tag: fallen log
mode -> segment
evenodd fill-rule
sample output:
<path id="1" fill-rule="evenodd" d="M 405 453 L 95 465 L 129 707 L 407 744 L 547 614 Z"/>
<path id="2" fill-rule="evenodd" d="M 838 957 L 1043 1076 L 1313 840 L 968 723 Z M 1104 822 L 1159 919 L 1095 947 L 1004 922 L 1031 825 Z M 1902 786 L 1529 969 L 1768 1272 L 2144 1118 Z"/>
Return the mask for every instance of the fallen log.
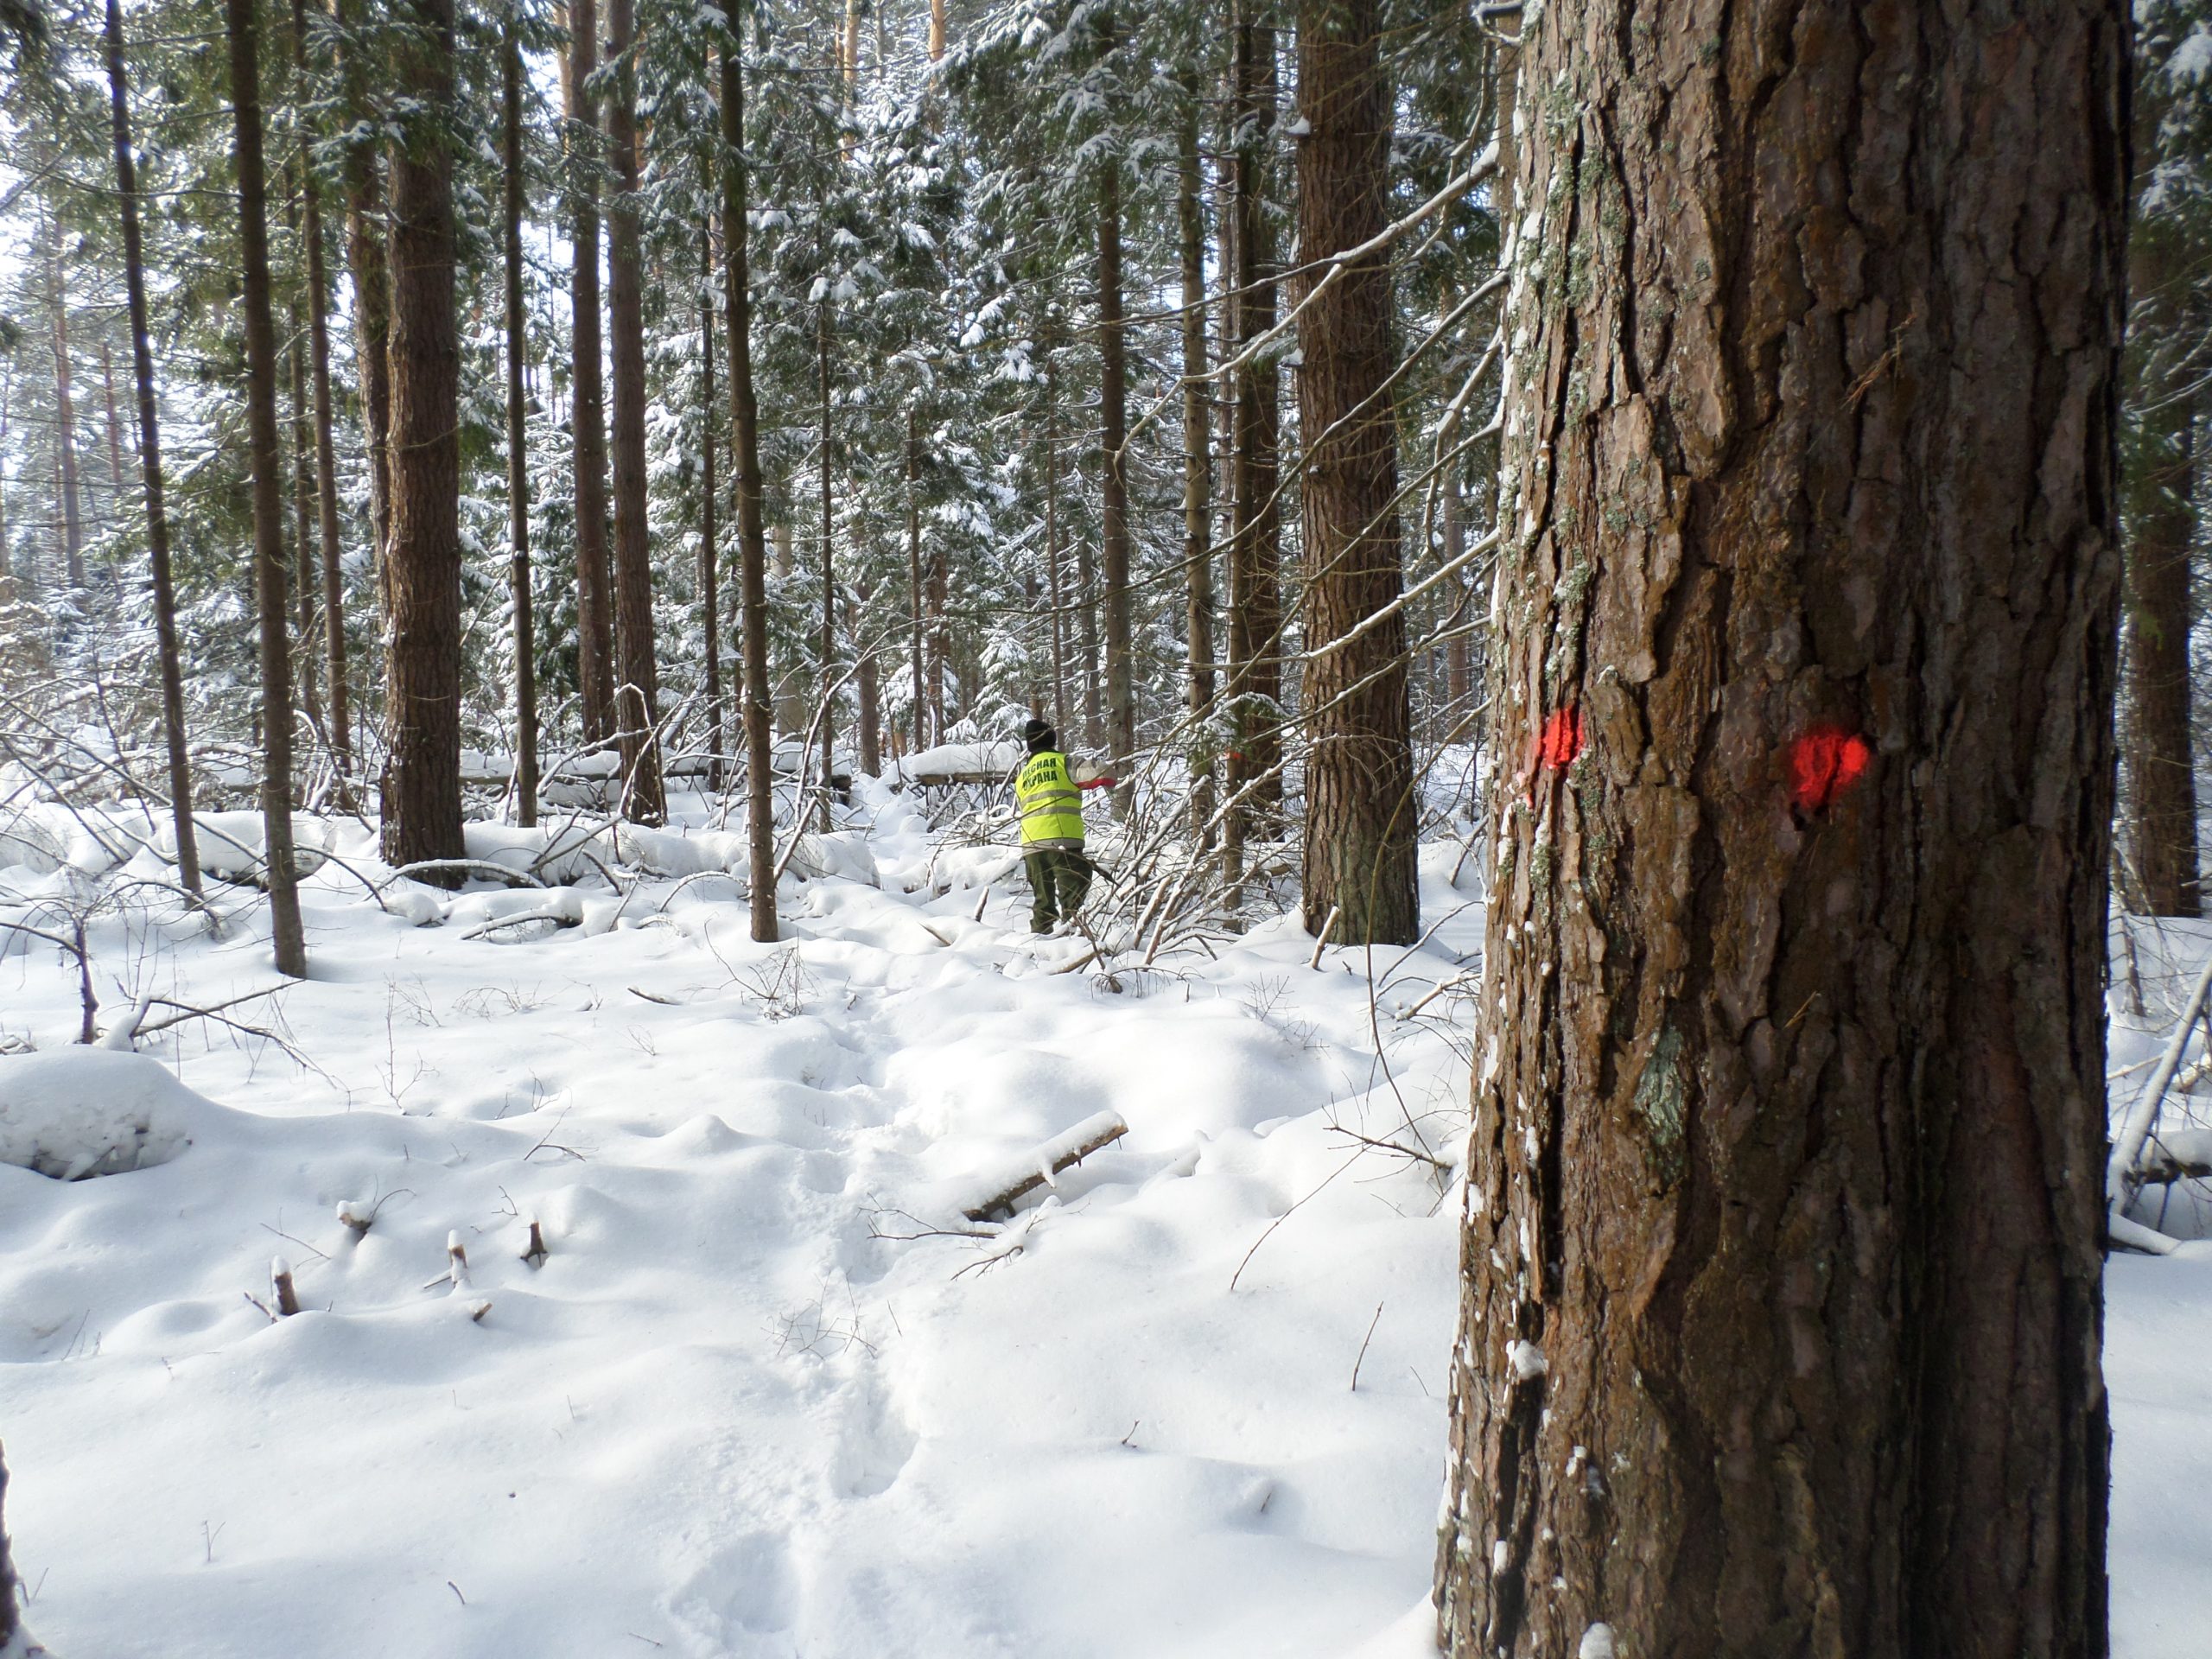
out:
<path id="1" fill-rule="evenodd" d="M 984 1190 L 987 1195 L 963 1208 L 963 1214 L 970 1221 L 1000 1220 L 1011 1216 L 1014 1205 L 1041 1186 L 1056 1185 L 1058 1174 L 1128 1134 L 1128 1126 L 1117 1113 L 1106 1111 L 1093 1116 L 1041 1146 L 1013 1173 L 989 1180 Z"/>

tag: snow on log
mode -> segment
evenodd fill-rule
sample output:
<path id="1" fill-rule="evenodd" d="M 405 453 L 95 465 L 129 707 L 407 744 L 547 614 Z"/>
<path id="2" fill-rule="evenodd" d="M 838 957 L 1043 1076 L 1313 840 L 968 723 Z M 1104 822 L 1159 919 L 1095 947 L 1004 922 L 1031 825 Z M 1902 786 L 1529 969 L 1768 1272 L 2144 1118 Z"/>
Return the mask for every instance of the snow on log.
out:
<path id="1" fill-rule="evenodd" d="M 963 1214 L 972 1222 L 996 1219 L 1010 1214 L 1014 1205 L 1040 1186 L 1055 1185 L 1057 1174 L 1128 1134 L 1128 1126 L 1118 1114 L 1109 1110 L 1096 1114 L 1035 1149 L 1020 1164 L 978 1179 L 976 1189 L 985 1195 L 963 1205 Z"/>
<path id="2" fill-rule="evenodd" d="M 149 1167 L 168 1161 L 188 1145 L 188 1122 L 207 1103 L 150 1057 L 98 1047 L 73 1047 L 0 1059 L 0 1160 L 65 1182 Z"/>
<path id="3" fill-rule="evenodd" d="M 2135 1171 L 2137 1179 L 2142 1185 L 2162 1185 L 2189 1179 L 2212 1177 L 2212 1128 L 2183 1128 L 2153 1134 L 2148 1138 Z"/>

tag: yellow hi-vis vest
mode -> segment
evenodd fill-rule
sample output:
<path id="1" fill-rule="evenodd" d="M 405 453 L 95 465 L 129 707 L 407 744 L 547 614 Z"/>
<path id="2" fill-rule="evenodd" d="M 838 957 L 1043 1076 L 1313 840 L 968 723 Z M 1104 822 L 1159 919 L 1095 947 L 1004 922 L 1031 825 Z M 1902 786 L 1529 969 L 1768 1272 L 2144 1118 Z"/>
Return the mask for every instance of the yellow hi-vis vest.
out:
<path id="1" fill-rule="evenodd" d="M 1070 774 L 1066 756 L 1061 752 L 1046 750 L 1028 758 L 1017 776 L 1015 791 L 1020 821 L 1022 845 L 1028 846 L 1063 842 L 1081 842 L 1084 834 L 1080 795 Z"/>

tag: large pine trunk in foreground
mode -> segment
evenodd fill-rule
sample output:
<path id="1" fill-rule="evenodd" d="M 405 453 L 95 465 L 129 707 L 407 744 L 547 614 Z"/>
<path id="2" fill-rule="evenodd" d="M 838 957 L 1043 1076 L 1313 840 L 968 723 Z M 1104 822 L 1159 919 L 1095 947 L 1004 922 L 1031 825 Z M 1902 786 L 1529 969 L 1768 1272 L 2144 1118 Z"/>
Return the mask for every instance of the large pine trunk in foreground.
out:
<path id="1" fill-rule="evenodd" d="M 609 328 L 613 382 L 613 464 L 617 678 L 615 711 L 624 772 L 626 817 L 641 824 L 658 824 L 666 816 L 658 737 L 658 701 L 647 508 L 645 436 L 646 406 L 639 190 L 640 176 L 632 0 L 607 0 L 608 48 L 615 71 L 615 88 L 607 107 L 607 132 L 617 188 L 608 212 Z"/>
<path id="2" fill-rule="evenodd" d="M 1307 580 L 1304 620 L 1309 657 L 1301 692 L 1308 741 L 1303 867 L 1303 917 L 1307 931 L 1321 935 L 1335 912 L 1339 943 L 1411 943 L 1418 931 L 1414 865 L 1418 813 L 1413 777 L 1402 586 L 1394 414 L 1391 273 L 1387 251 L 1341 268 L 1309 263 L 1366 245 L 1383 229 L 1391 123 L 1389 89 L 1380 66 L 1381 10 L 1369 0 L 1308 0 L 1298 16 L 1299 104 L 1308 130 L 1298 145 L 1299 244 L 1310 264 L 1294 291 L 1313 296 L 1299 318 L 1299 401 L 1306 453 L 1302 489 Z"/>
<path id="3" fill-rule="evenodd" d="M 276 399 L 276 351 L 272 317 L 266 224 L 266 187 L 259 81 L 259 43 L 254 0 L 226 0 L 226 15 L 238 186 L 256 589 L 257 603 L 263 760 L 260 800 L 264 831 L 264 872 L 271 903 L 273 954 L 277 971 L 296 977 L 306 975 L 307 959 L 297 893 L 292 821 L 292 696 Z"/>
<path id="4" fill-rule="evenodd" d="M 391 520 L 387 588 L 390 607 L 386 712 L 390 748 L 382 785 L 382 851 L 392 866 L 463 857 L 460 767 L 461 627 L 458 411 L 459 350 L 454 282 L 455 233 L 452 189 L 454 12 L 452 0 L 408 0 L 409 39 L 401 54 L 400 81 L 418 108 L 414 122 L 392 147 L 391 166 L 390 461 Z"/>
<path id="5" fill-rule="evenodd" d="M 1659 30 L 1633 0 L 1548 8 L 1527 29 L 1517 199 L 1530 207 L 1508 335 L 1516 340 L 1494 671 L 1493 883 L 1468 1172 L 1449 1498 L 1438 1565 L 1441 1630 L 1453 1654 L 2075 1658 L 2105 1652 L 2106 1411 L 2100 1373 L 2104 939 L 2118 582 L 2113 431 L 2126 192 L 2126 16 L 2117 0 L 2032 0 L 2006 10 L 1707 4 Z"/>

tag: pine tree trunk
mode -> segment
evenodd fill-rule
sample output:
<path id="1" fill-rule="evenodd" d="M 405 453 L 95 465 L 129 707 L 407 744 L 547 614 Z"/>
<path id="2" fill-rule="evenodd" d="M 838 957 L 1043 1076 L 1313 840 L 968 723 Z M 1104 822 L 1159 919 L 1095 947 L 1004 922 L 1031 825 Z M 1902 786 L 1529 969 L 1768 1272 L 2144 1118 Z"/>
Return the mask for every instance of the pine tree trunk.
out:
<path id="1" fill-rule="evenodd" d="M 830 322 L 827 302 L 817 308 L 817 325 L 820 497 L 820 534 L 823 607 L 819 648 L 820 730 L 823 830 L 835 828 L 830 809 L 834 795 L 836 723 L 836 589 L 833 534 L 832 436 L 830 421 Z"/>
<path id="2" fill-rule="evenodd" d="M 707 715 L 708 789 L 718 794 L 723 783 L 724 710 L 720 631 L 718 508 L 715 316 L 711 286 L 714 276 L 712 213 L 702 227 L 701 338 L 702 533 L 697 575 L 704 658 Z M 710 200 L 714 186 L 711 175 L 702 179 L 702 197 Z"/>
<path id="3" fill-rule="evenodd" d="M 1446 592 L 1453 602 L 1446 620 L 1445 686 L 1446 718 L 1439 738 L 1446 742 L 1465 742 L 1471 735 L 1465 726 L 1472 697 L 1472 654 L 1470 633 L 1474 588 L 1464 573 L 1452 579 Z M 1465 531 L 1458 464 L 1446 462 L 1439 482 L 1441 557 L 1447 569 L 1465 554 Z"/>
<path id="4" fill-rule="evenodd" d="M 2031 0 L 2003 10 L 1718 5 L 1662 29 L 1634 0 L 1595 0 L 1526 23 L 1514 338 L 1494 697 L 1493 879 L 1464 1224 L 1462 1318 L 1452 1382 L 1452 1465 L 1438 1566 L 1441 1634 L 1453 1654 L 1531 1656 L 1619 1654 L 2098 1659 L 2106 1650 L 2107 1417 L 2099 1365 L 2105 1127 L 2104 958 L 2118 588 L 2114 435 L 2126 202 L 2127 15 L 2116 0 Z"/>
<path id="5" fill-rule="evenodd" d="M 2194 264 L 2155 220 L 2131 247 L 2132 324 L 2126 404 L 2136 412 L 2125 434 L 2122 512 L 2126 530 L 2126 713 L 2128 849 L 2133 866 L 2122 896 L 2156 915 L 2197 916 L 2202 911 L 2191 713 L 2192 558 L 2196 541 L 2196 396 L 2168 365 L 2178 362 L 2196 373 L 2192 353 L 2177 341 L 2203 327 L 2193 302 Z M 2139 133 L 2161 113 L 2154 105 L 2134 113 Z M 2146 177 L 2138 181 L 2139 197 L 2152 188 Z"/>
<path id="6" fill-rule="evenodd" d="M 259 631 L 264 773 L 260 791 L 264 833 L 264 872 L 270 897 L 274 963 L 280 974 L 304 977 L 307 960 L 298 898 L 292 823 L 292 706 L 283 536 L 283 509 L 276 402 L 276 358 L 270 299 L 258 42 L 255 0 L 225 0 L 238 199 L 255 563 Z"/>
<path id="7" fill-rule="evenodd" d="M 0 372 L 0 454 L 7 454 L 7 437 L 14 380 L 15 360 L 10 357 Z M 4 474 L 0 474 L 0 582 L 11 581 L 14 577 L 7 527 L 5 484 Z"/>
<path id="8" fill-rule="evenodd" d="M 751 937 L 759 943 L 773 943 L 779 936 L 774 869 L 774 792 L 772 772 L 772 718 L 761 474 L 758 443 L 758 410 L 751 366 L 747 163 L 744 153 L 743 72 L 740 35 L 733 28 L 721 43 L 721 201 L 726 317 L 731 396 L 733 455 L 740 549 L 742 715 L 747 756 L 748 874 Z"/>
<path id="9" fill-rule="evenodd" d="M 100 348 L 102 377 L 106 413 L 111 470 L 111 518 L 119 523 L 124 487 L 122 431 L 113 372 L 111 346 L 103 339 Z"/>
<path id="10" fill-rule="evenodd" d="M 2144 417 L 2138 442 L 2158 451 L 2126 479 L 2127 728 L 2127 756 L 2131 777 L 2129 836 L 2142 901 L 2153 915 L 2198 916 L 2202 911 L 2190 704 L 2194 690 L 2190 645 L 2194 613 L 2190 588 L 2196 527 L 2194 410 L 2185 396 Z"/>
<path id="11" fill-rule="evenodd" d="M 329 290 L 322 240 L 320 186 L 311 165 L 303 173 L 302 226 L 308 281 L 318 531 L 327 699 L 327 734 L 337 777 L 336 800 L 340 810 L 350 810 L 353 799 L 350 694 L 345 623 L 342 560 L 330 381 L 328 311 Z M 292 0 L 292 39 L 295 73 L 303 85 L 307 76 L 305 0 Z"/>
<path id="12" fill-rule="evenodd" d="M 57 219 L 51 223 L 48 274 L 54 378 L 55 416 L 54 435 L 65 580 L 70 591 L 82 589 L 86 580 L 82 556 L 83 532 L 71 370 L 67 295 L 60 226 Z"/>
<path id="13" fill-rule="evenodd" d="M 378 143 L 349 137 L 344 161 L 346 250 L 353 296 L 357 384 L 369 469 L 371 524 L 380 620 L 388 625 L 391 607 L 386 569 L 391 528 L 390 386 L 388 343 L 391 288 Z M 343 123 L 350 135 L 376 129 L 365 88 L 372 72 L 369 51 L 358 34 L 358 0 L 330 0 L 339 39 Z"/>
<path id="14" fill-rule="evenodd" d="M 1105 677 L 1107 765 L 1109 771 L 1126 779 L 1133 772 L 1136 743 L 1129 578 L 1131 546 L 1127 489 L 1126 342 L 1122 327 L 1122 212 L 1119 162 L 1110 157 L 1101 168 L 1098 188 L 1097 251 L 1103 515 L 1101 541 Z M 1116 812 L 1126 814 L 1133 796 L 1133 785 L 1124 784 L 1114 791 Z M 1109 29 L 1106 45 L 1110 52 L 1114 43 Z"/>
<path id="15" fill-rule="evenodd" d="M 595 95 L 587 84 L 599 68 L 596 0 L 571 0 L 569 9 L 570 43 L 563 62 L 563 80 L 574 210 L 571 271 L 573 398 L 571 418 L 578 625 L 577 653 L 580 715 L 586 742 L 602 742 L 617 728 L 614 711 L 613 594 L 607 536 L 607 461 L 600 276 L 600 176 L 601 163 Z"/>
<path id="16" fill-rule="evenodd" d="M 391 529 L 386 561 L 389 604 L 386 716 L 390 746 L 381 790 L 383 854 L 392 866 L 464 856 L 459 754 L 461 639 L 455 232 L 452 189 L 453 138 L 444 124 L 454 118 L 454 0 L 405 0 L 410 37 L 398 52 L 397 83 L 418 110 L 415 124 L 393 143 L 391 155 L 391 306 L 389 321 Z"/>
<path id="17" fill-rule="evenodd" d="M 645 385 L 639 207 L 640 163 L 636 122 L 633 0 L 607 0 L 608 51 L 617 60 L 614 93 L 607 104 L 606 124 L 616 189 L 608 213 L 609 329 L 613 378 L 613 461 L 616 646 L 619 671 L 615 705 L 629 818 L 640 824 L 659 824 L 667 817 L 658 739 L 658 706 L 645 460 Z"/>
<path id="18" fill-rule="evenodd" d="M 919 529 L 919 472 L 920 448 L 916 414 L 911 409 L 907 414 L 906 443 L 907 529 L 912 637 L 912 717 L 914 748 L 918 752 L 929 743 L 925 663 L 925 586 Z"/>
<path id="19" fill-rule="evenodd" d="M 518 17 L 512 1 L 502 20 L 501 64 L 504 193 L 504 267 L 505 320 L 507 482 L 509 493 L 510 583 L 514 661 L 518 823 L 525 828 L 536 825 L 539 785 L 538 731 L 531 570 L 529 543 L 530 496 L 524 375 L 527 346 L 521 225 L 524 205 L 522 144 L 522 68 Z"/>
<path id="20" fill-rule="evenodd" d="M 1307 270 L 1296 291 L 1313 296 L 1297 325 L 1302 362 L 1297 378 L 1306 457 L 1301 493 L 1306 560 L 1305 707 L 1308 747 L 1302 869 L 1304 925 L 1318 936 L 1336 912 L 1338 943 L 1410 943 L 1418 934 L 1414 861 L 1419 807 L 1414 795 L 1404 619 L 1395 607 L 1402 588 L 1397 507 L 1391 277 L 1388 255 L 1370 256 L 1321 281 L 1316 263 L 1368 242 L 1384 227 L 1391 123 L 1390 91 L 1380 65 L 1381 13 L 1374 0 L 1306 0 L 1298 16 L 1299 100 L 1308 130 L 1298 146 L 1299 244 Z"/>
<path id="21" fill-rule="evenodd" d="M 296 661 L 299 706 L 312 727 L 324 728 L 313 652 L 314 600 L 317 587 L 314 541 L 315 497 L 312 421 L 308 402 L 303 297 L 296 289 L 289 308 L 286 368 L 291 417 L 293 497 L 291 580 L 296 640 Z M 287 226 L 296 245 L 300 238 L 296 178 L 305 167 L 304 143 L 300 143 L 287 164 L 287 183 L 293 189 L 286 205 Z"/>
<path id="22" fill-rule="evenodd" d="M 863 575 L 855 585 L 855 602 L 848 606 L 847 627 L 855 644 L 856 741 L 860 771 L 873 778 L 881 771 L 880 691 L 879 668 L 874 652 L 867 642 L 870 606 L 874 594 L 873 582 Z"/>
<path id="23" fill-rule="evenodd" d="M 1241 873 L 1247 839 L 1277 833 L 1274 808 L 1281 800 L 1281 601 L 1279 486 L 1280 372 L 1270 353 L 1236 373 L 1230 473 L 1234 532 L 1228 551 L 1228 701 L 1232 720 L 1224 784 L 1236 802 L 1224 825 L 1224 861 L 1232 882 Z M 1266 202 L 1267 159 L 1275 142 L 1277 71 L 1274 29 L 1257 20 L 1258 0 L 1238 0 L 1234 18 L 1230 107 L 1232 266 L 1224 333 L 1240 355 L 1274 327 L 1277 318 L 1275 239 Z"/>
<path id="24" fill-rule="evenodd" d="M 1187 661 L 1186 699 L 1190 726 L 1192 828 L 1195 845 L 1202 854 L 1212 848 L 1216 790 L 1215 744 L 1210 726 L 1214 696 L 1211 418 L 1206 334 L 1205 235 L 1198 129 L 1198 90 L 1194 82 L 1185 88 L 1190 104 L 1179 135 L 1179 221 L 1181 266 L 1185 538 Z"/>
<path id="25" fill-rule="evenodd" d="M 105 40 L 136 391 L 141 461 L 166 745 L 170 803 L 181 882 L 194 896 L 202 893 L 181 684 L 181 670 L 151 354 L 137 174 L 131 137 L 119 0 L 105 0 Z M 4 450 L 4 429 L 0 429 L 0 452 Z M 0 428 L 4 429 L 4 409 L 0 407 Z"/>
<path id="26" fill-rule="evenodd" d="M 1059 454 L 1057 384 L 1057 359 L 1050 334 L 1042 344 L 1046 385 L 1045 505 L 1045 539 L 1052 626 L 1052 637 L 1053 724 L 1057 734 L 1068 731 L 1067 683 L 1068 679 L 1069 632 L 1066 594 L 1063 579 L 1058 515 Z"/>

